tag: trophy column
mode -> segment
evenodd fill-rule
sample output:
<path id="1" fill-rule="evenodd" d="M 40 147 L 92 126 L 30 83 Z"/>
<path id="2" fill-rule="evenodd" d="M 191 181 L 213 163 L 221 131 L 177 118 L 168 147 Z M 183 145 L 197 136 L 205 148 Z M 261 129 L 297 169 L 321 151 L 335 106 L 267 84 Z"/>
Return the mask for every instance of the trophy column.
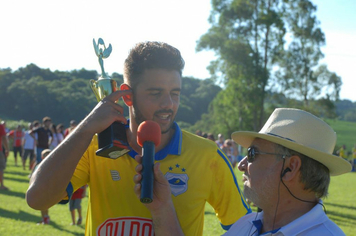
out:
<path id="1" fill-rule="evenodd" d="M 129 147 L 126 136 L 126 132 L 125 125 L 120 122 L 114 122 L 110 126 L 100 133 L 98 133 L 98 144 L 99 148 L 96 152 L 96 155 L 113 159 L 115 159 L 123 155 L 129 151 Z M 111 44 L 106 48 L 103 40 L 100 37 L 97 45 L 94 38 L 93 43 L 95 52 L 98 58 L 101 69 L 102 74 L 97 81 L 91 79 L 90 84 L 92 89 L 98 101 L 100 101 L 107 96 L 113 92 L 117 91 L 117 86 L 116 81 L 112 80 L 104 71 L 103 60 L 104 59 L 110 56 L 112 49 Z"/>

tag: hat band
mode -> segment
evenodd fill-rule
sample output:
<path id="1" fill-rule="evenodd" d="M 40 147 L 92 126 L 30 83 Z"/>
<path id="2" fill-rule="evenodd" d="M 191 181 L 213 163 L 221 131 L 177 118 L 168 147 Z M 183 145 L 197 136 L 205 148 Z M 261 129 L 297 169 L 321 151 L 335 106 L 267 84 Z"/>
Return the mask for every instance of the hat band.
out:
<path id="1" fill-rule="evenodd" d="M 274 136 L 285 139 L 289 141 L 296 142 L 294 140 L 284 137 L 282 137 L 282 136 L 271 133 L 268 133 L 266 134 Z"/>

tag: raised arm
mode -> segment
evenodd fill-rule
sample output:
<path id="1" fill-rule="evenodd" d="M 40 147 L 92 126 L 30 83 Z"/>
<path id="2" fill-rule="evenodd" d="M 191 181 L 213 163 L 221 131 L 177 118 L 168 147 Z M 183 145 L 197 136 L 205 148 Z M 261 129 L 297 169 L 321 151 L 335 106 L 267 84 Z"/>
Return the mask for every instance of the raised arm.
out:
<path id="1" fill-rule="evenodd" d="M 30 185 L 27 191 L 26 197 L 28 205 L 33 208 L 38 210 L 47 209 L 62 200 L 67 194 L 66 189 L 78 163 L 83 154 L 89 145 L 94 134 L 102 131 L 115 121 L 119 121 L 126 123 L 126 119 L 123 115 L 123 108 L 115 102 L 121 97 L 125 95 L 131 94 L 131 91 L 116 91 L 101 101 L 90 113 L 63 142 L 42 161 L 32 176 L 30 181 Z"/>

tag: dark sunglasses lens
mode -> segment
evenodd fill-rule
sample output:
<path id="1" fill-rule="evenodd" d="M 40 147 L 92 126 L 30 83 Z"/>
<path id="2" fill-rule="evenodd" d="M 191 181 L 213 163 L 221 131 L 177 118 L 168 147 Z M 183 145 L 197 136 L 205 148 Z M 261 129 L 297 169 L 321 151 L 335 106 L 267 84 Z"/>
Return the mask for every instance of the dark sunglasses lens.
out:
<path id="1" fill-rule="evenodd" d="M 247 157 L 249 158 L 247 158 L 248 162 L 253 162 L 253 161 L 255 158 L 255 149 L 253 147 L 249 147 L 251 148 L 248 148 L 248 153 Z"/>

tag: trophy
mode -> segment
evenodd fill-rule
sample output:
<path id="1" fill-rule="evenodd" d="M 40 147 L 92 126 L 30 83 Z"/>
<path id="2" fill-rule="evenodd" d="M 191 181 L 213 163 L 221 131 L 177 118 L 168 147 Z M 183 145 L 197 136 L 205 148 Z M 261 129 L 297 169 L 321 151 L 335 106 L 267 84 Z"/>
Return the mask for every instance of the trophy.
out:
<path id="1" fill-rule="evenodd" d="M 126 136 L 126 132 L 125 125 L 120 122 L 114 122 L 110 126 L 100 133 L 98 133 L 98 144 L 99 148 L 96 152 L 96 155 L 113 159 L 115 159 L 123 155 L 129 151 L 129 147 Z M 101 75 L 96 82 L 95 80 L 90 80 L 90 85 L 98 101 L 98 102 L 113 92 L 117 91 L 117 86 L 116 81 L 111 79 L 104 71 L 103 59 L 108 58 L 110 55 L 112 50 L 111 43 L 106 49 L 103 39 L 99 38 L 97 45 L 94 38 L 93 43 L 95 52 L 98 58 L 99 63 L 101 68 Z"/>

